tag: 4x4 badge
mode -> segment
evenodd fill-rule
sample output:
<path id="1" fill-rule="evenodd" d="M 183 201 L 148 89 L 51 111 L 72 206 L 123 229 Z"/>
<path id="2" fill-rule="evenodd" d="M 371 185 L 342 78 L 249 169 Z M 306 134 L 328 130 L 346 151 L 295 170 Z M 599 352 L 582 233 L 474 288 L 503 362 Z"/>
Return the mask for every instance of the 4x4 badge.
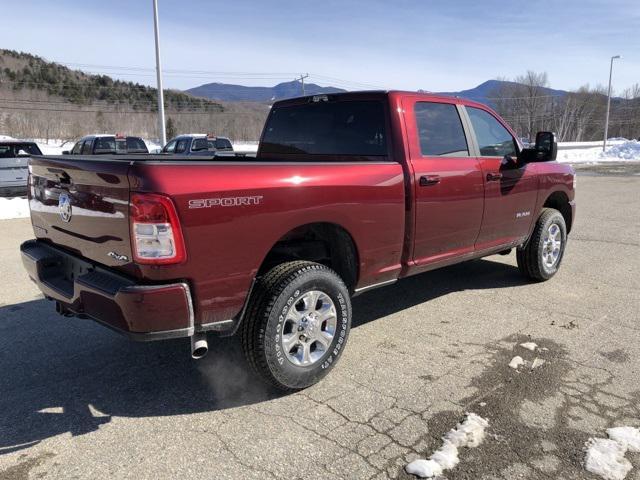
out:
<path id="1" fill-rule="evenodd" d="M 72 207 L 70 197 L 64 193 L 59 196 L 59 200 L 58 205 L 60 218 L 65 222 L 70 222 L 72 215 Z"/>

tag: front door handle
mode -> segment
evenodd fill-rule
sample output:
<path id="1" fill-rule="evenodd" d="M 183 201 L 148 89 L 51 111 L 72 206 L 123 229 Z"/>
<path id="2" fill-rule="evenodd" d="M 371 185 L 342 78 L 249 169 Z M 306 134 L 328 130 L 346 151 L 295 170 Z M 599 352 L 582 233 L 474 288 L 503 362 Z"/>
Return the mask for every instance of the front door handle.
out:
<path id="1" fill-rule="evenodd" d="M 490 172 L 492 173 L 488 173 L 486 177 L 487 181 L 497 181 L 502 179 L 503 175 L 500 173 L 494 172 Z"/>
<path id="2" fill-rule="evenodd" d="M 422 186 L 430 186 L 438 184 L 440 181 L 440 176 L 438 175 L 428 175 L 424 176 L 421 176 L 419 180 L 419 185 Z"/>

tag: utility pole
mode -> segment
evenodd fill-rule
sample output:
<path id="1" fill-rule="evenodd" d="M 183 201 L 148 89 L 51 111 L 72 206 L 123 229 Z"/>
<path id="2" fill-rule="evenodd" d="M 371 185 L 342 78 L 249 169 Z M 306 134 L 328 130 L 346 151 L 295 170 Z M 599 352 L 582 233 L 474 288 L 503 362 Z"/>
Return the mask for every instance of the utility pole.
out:
<path id="1" fill-rule="evenodd" d="M 606 117 L 604 133 L 603 152 L 605 152 L 607 142 L 608 134 L 608 130 L 610 109 L 610 105 L 612 84 L 612 71 L 613 63 L 614 59 L 621 59 L 620 55 L 616 55 L 611 57 L 610 66 L 610 72 L 609 81 L 607 102 Z"/>
<path id="2" fill-rule="evenodd" d="M 157 76 L 158 106 L 158 131 L 161 145 L 164 146 L 166 143 L 165 117 L 164 106 L 164 101 L 162 81 L 161 60 L 160 56 L 159 33 L 158 11 L 157 0 L 153 0 L 154 23 L 155 39 L 156 68 Z"/>
<path id="3" fill-rule="evenodd" d="M 304 79 L 309 77 L 309 76 L 308 72 L 307 74 L 301 74 L 299 78 L 297 76 L 295 80 L 300 80 L 302 89 L 302 95 L 304 96 L 306 95 L 305 90 Z"/>

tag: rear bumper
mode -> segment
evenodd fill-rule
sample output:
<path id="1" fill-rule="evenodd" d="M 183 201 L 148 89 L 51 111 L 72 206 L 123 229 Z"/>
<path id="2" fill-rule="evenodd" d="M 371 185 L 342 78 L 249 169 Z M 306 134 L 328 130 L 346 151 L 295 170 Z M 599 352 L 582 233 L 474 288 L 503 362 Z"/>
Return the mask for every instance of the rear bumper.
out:
<path id="1" fill-rule="evenodd" d="M 59 313 L 88 317 L 137 341 L 149 341 L 192 336 L 194 332 L 194 314 L 191 293 L 188 284 L 184 282 L 159 285 L 144 285 L 103 267 L 38 240 L 30 240 L 21 245 L 22 261 L 29 275 L 46 297 L 57 301 Z"/>

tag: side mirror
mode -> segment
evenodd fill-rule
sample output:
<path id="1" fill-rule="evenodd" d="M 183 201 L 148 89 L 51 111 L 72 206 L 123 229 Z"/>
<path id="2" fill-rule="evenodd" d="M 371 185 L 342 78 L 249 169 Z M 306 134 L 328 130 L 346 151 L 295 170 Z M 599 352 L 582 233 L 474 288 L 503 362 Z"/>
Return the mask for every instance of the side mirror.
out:
<path id="1" fill-rule="evenodd" d="M 62 155 L 69 155 L 70 153 L 70 151 L 68 150 L 63 150 L 62 153 Z"/>
<path id="2" fill-rule="evenodd" d="M 537 153 L 537 161 L 552 161 L 557 159 L 557 142 L 555 133 L 542 131 L 544 132 L 538 132 L 536 136 L 535 149 Z"/>

